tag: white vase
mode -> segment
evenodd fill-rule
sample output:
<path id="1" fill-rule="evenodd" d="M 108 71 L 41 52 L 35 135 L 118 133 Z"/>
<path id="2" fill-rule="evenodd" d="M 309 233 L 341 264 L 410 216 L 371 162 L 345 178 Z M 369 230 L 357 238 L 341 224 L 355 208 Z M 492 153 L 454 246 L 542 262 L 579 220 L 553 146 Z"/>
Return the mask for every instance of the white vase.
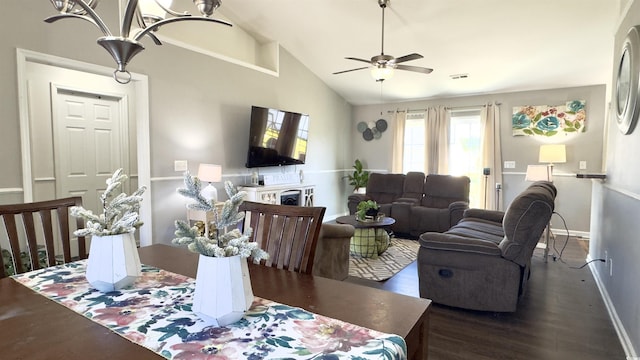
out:
<path id="1" fill-rule="evenodd" d="M 192 307 L 192 311 L 207 323 L 216 326 L 223 326 L 239 321 L 250 307 L 254 298 L 246 259 L 239 256 L 225 257 L 211 257 L 200 254 L 196 278 L 196 283 Z"/>
<path id="2" fill-rule="evenodd" d="M 106 292 L 118 290 L 134 283 L 137 278 L 141 275 L 141 265 L 135 240 L 132 233 L 104 236 L 92 236 L 88 261 L 87 262 L 86 277 L 89 283 L 95 288 L 102 292 Z"/>

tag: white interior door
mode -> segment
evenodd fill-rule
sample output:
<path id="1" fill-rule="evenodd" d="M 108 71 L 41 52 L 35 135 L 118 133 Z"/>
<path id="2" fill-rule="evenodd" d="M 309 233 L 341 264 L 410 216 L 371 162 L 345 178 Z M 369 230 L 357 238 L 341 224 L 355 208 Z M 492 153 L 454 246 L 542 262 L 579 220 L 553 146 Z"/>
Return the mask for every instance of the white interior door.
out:
<path id="1" fill-rule="evenodd" d="M 102 213 L 99 198 L 106 186 L 105 182 L 117 168 L 127 168 L 125 152 L 128 147 L 127 140 L 127 128 L 122 118 L 126 116 L 124 98 L 75 91 L 52 85 L 52 116 L 54 135 L 54 156 L 56 180 L 56 197 L 82 196 L 84 207 L 98 213 Z M 128 193 L 128 188 L 122 190 Z"/>

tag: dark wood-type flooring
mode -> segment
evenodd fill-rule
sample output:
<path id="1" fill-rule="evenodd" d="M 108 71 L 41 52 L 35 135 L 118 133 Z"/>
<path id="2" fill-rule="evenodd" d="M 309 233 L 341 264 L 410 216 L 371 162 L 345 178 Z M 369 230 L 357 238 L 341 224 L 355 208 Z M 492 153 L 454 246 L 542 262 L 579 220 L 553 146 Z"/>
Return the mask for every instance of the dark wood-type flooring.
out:
<path id="1" fill-rule="evenodd" d="M 580 267 L 585 261 L 588 245 L 587 241 L 571 237 L 562 255 L 562 261 L 554 261 L 552 257 L 545 263 L 542 249 L 536 249 L 532 258 L 531 275 L 525 295 L 521 298 L 516 313 L 498 313 L 463 310 L 436 304 L 432 305 L 429 339 L 429 360 L 537 359 L 554 360 L 625 359 L 624 352 L 593 277 L 587 266 L 578 270 L 570 267 Z M 346 281 L 379 288 L 414 297 L 419 297 L 417 267 L 415 262 L 385 282 L 376 282 L 350 277 Z M 560 251 L 567 237 L 557 236 L 555 247 Z"/>

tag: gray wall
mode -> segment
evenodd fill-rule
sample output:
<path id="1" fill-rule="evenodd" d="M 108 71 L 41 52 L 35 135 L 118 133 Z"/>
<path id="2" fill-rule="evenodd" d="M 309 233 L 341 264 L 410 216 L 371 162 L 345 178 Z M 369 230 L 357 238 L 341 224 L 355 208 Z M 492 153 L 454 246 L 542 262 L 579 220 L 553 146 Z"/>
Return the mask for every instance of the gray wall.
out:
<path id="1" fill-rule="evenodd" d="M 248 138 L 250 105 L 267 106 L 310 114 L 308 165 L 260 169 L 261 173 L 305 171 L 305 183 L 315 184 L 315 204 L 327 207 L 326 218 L 334 217 L 344 212 L 347 189 L 343 169 L 350 167 L 349 127 L 352 107 L 285 50 L 280 50 L 280 73 L 277 77 L 167 44 L 160 47 L 145 39 L 146 50 L 135 57 L 129 67 L 130 71 L 148 75 L 149 81 L 151 172 L 152 180 L 148 200 L 152 202 L 154 242 L 167 243 L 173 237 L 173 220 L 186 217 L 185 202 L 174 190 L 182 185 L 181 174 L 173 171 L 173 160 L 189 160 L 189 171 L 195 173 L 200 162 L 222 164 L 224 179 L 240 184 L 248 180 L 249 170 L 244 167 Z M 0 138 L 2 149 L 0 153 L 0 204 L 22 201 L 22 179 L 16 67 L 16 47 L 109 67 L 114 66 L 109 55 L 95 43 L 100 33 L 87 22 L 76 20 L 64 20 L 48 25 L 42 19 L 55 13 L 49 1 L 4 0 L 0 31 L 7 36 L 0 37 L 0 108 L 2 112 Z M 118 30 L 117 1 L 102 1 L 98 11 L 114 32 Z M 218 184 L 218 192 L 224 194 L 222 184 Z"/>
<path id="2" fill-rule="evenodd" d="M 391 153 L 385 149 L 391 149 L 393 129 L 396 125 L 392 115 L 387 112 L 399 109 L 423 109 L 429 106 L 441 105 L 454 108 L 461 107 L 477 106 L 494 101 L 500 103 L 500 113 L 502 152 L 503 161 L 516 161 L 516 169 L 503 169 L 503 178 L 502 209 L 506 208 L 512 199 L 529 184 L 524 181 L 527 165 L 538 164 L 538 153 L 541 142 L 535 137 L 512 136 L 511 122 L 512 108 L 521 105 L 558 105 L 570 100 L 582 99 L 586 101 L 587 113 L 587 131 L 564 141 L 567 147 L 567 163 L 554 165 L 554 182 L 558 189 L 558 196 L 556 202 L 556 211 L 566 219 L 568 229 L 575 235 L 588 235 L 590 224 L 590 197 L 575 195 L 591 193 L 591 181 L 575 178 L 580 160 L 587 161 L 588 172 L 602 172 L 602 157 L 606 86 L 601 84 L 592 86 L 499 94 L 407 102 L 355 107 L 351 132 L 353 140 L 354 157 L 363 160 L 366 167 L 376 171 L 391 171 Z M 361 121 L 373 121 L 381 115 L 388 120 L 389 128 L 379 140 L 365 141 L 356 130 L 356 124 Z M 555 232 L 564 232 L 564 224 L 555 214 L 551 224 Z"/>
<path id="3" fill-rule="evenodd" d="M 637 156 L 640 151 L 640 129 L 637 125 L 635 131 L 629 135 L 624 135 L 618 130 L 615 118 L 615 112 L 612 108 L 608 126 L 609 130 L 606 153 L 606 182 L 594 181 L 592 221 L 592 240 L 590 244 L 590 257 L 595 259 L 608 257 L 609 263 L 596 263 L 592 266 L 606 301 L 612 309 L 614 322 L 621 331 L 627 353 L 637 357 L 640 352 L 640 284 L 637 279 L 640 272 L 640 224 L 637 217 L 640 212 L 640 161 Z M 640 24 L 640 2 L 634 1 L 615 34 L 614 70 L 612 68 L 612 80 L 618 63 L 619 50 L 630 27 Z M 611 97 L 615 101 L 613 91 Z"/>

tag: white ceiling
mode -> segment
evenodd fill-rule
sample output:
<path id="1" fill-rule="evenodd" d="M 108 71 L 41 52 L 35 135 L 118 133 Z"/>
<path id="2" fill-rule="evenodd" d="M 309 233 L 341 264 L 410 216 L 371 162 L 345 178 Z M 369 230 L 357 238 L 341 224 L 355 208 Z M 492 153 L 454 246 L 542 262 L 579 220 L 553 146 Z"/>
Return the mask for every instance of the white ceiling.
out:
<path id="1" fill-rule="evenodd" d="M 343 58 L 347 56 L 368 59 L 381 52 L 381 10 L 376 0 L 224 0 L 221 10 L 234 23 L 259 38 L 275 41 L 304 64 L 324 82 L 351 103 L 355 105 L 412 100 L 602 84 L 610 82 L 614 54 L 613 39 L 620 11 L 619 0 L 392 0 L 385 12 L 385 53 L 397 57 L 415 52 L 425 57 L 404 64 L 433 68 L 430 75 L 396 70 L 394 77 L 380 85 L 372 79 L 368 69 L 337 75 L 331 73 L 367 65 Z M 469 74 L 467 79 L 451 80 L 450 74 Z"/>

